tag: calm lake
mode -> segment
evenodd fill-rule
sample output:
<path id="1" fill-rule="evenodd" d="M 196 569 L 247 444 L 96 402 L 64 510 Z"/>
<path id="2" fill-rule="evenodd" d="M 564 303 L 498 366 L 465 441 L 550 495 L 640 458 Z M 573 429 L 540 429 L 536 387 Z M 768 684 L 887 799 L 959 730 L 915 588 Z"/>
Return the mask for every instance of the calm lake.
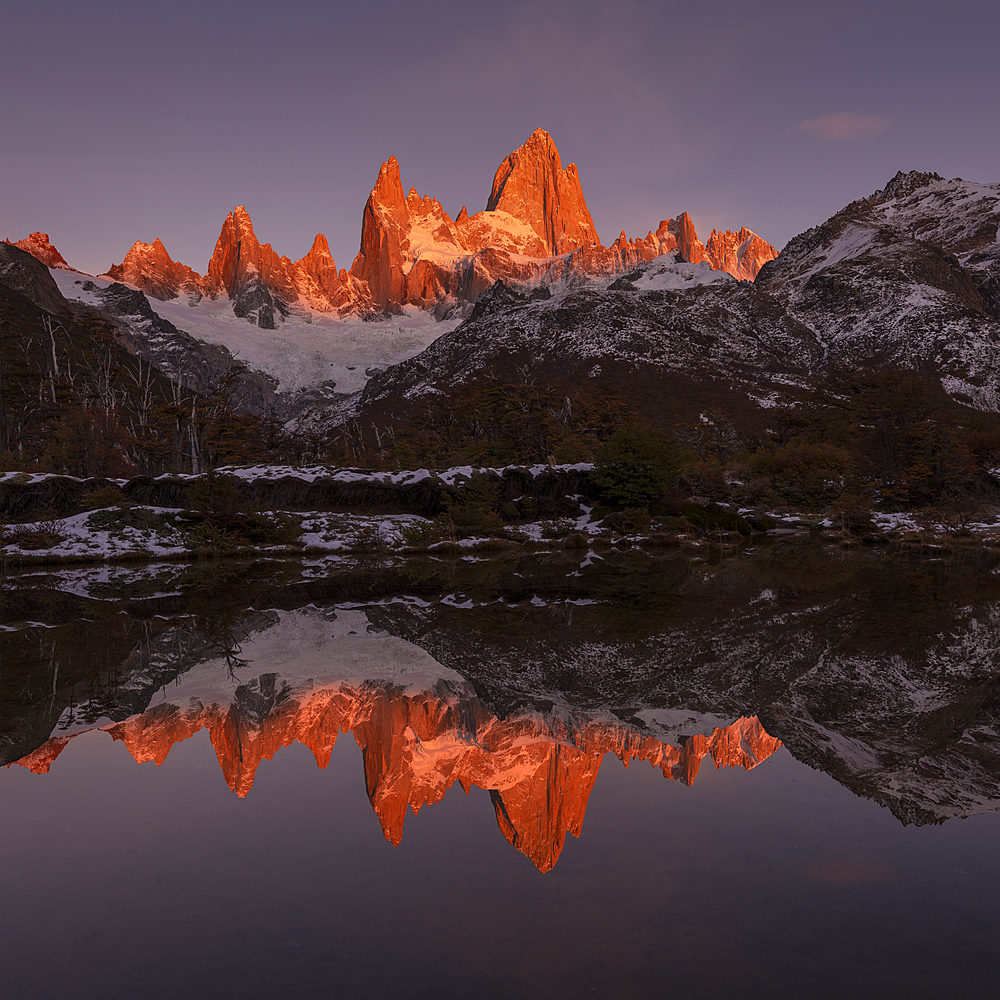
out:
<path id="1" fill-rule="evenodd" d="M 0 994 L 4 997 L 291 997 L 526 998 L 952 996 L 995 989 L 1000 902 L 1000 552 L 972 549 L 918 554 L 790 541 L 698 557 L 672 550 L 519 552 L 473 558 L 129 565 L 8 573 L 0 582 L 0 913 Z"/>

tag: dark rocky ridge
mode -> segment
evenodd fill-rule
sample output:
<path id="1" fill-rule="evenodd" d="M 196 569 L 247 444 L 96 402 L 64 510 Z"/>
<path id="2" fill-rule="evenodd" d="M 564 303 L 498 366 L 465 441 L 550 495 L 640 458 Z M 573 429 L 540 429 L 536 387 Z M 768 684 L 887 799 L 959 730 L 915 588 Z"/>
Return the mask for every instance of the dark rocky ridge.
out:
<path id="1" fill-rule="evenodd" d="M 117 282 L 102 289 L 88 281 L 84 287 L 100 297 L 102 313 L 114 319 L 137 355 L 155 366 L 171 380 L 180 379 L 184 385 L 202 394 L 207 394 L 224 377 L 235 370 L 239 376 L 241 386 L 234 398 L 235 408 L 267 416 L 275 410 L 277 381 L 262 372 L 253 371 L 237 359 L 223 346 L 198 340 L 159 316 L 152 308 L 146 295 Z"/>
<path id="2" fill-rule="evenodd" d="M 29 253 L 8 243 L 0 242 L 0 282 L 25 296 L 43 310 L 51 314 L 65 313 L 68 309 L 68 304 L 51 275 L 48 268 Z"/>

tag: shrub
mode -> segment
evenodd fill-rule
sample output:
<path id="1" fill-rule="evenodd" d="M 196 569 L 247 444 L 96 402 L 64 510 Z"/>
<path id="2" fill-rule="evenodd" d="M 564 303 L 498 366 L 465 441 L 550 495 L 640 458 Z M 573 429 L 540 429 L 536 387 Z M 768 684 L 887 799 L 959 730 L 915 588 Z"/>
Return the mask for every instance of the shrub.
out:
<path id="1" fill-rule="evenodd" d="M 104 509 L 112 507 L 127 508 L 129 503 L 123 491 L 117 485 L 109 484 L 101 488 L 84 494 L 81 500 L 81 504 L 85 510 L 93 510 Z"/>
<path id="2" fill-rule="evenodd" d="M 400 532 L 405 544 L 416 547 L 421 547 L 441 540 L 444 534 L 443 526 L 438 522 L 417 521 L 408 524 L 402 528 Z"/>
<path id="3" fill-rule="evenodd" d="M 236 547 L 294 545 L 302 535 L 301 522 L 293 516 L 280 514 L 270 515 L 251 513 L 226 516 L 185 512 L 180 515 L 180 522 L 176 524 L 185 534 L 185 546 L 192 549 L 211 548 L 223 550 Z"/>
<path id="4" fill-rule="evenodd" d="M 684 518 L 693 526 L 707 533 L 717 530 L 730 531 L 736 531 L 744 535 L 749 535 L 752 527 L 748 521 L 736 512 L 723 507 L 718 504 L 710 503 L 703 507 L 698 504 L 690 503 L 684 506 Z"/>
<path id="5" fill-rule="evenodd" d="M 614 506 L 631 509 L 646 507 L 659 500 L 676 480 L 680 469 L 680 458 L 675 448 L 663 437 L 641 424 L 634 423 L 621 426 L 610 436 L 595 456 L 595 467 L 589 478 L 601 497 Z"/>
<path id="6" fill-rule="evenodd" d="M 769 479 L 775 496 L 786 503 L 814 508 L 821 508 L 836 498 L 843 491 L 845 479 L 850 473 L 852 465 L 851 457 L 845 449 L 829 444 L 795 440 L 776 451 L 756 453 L 753 461 L 754 469 Z"/>
<path id="7" fill-rule="evenodd" d="M 480 472 L 474 472 L 466 483 L 446 488 L 444 495 L 444 502 L 447 518 L 456 528 L 487 532 L 488 533 L 499 532 L 504 525 L 498 511 L 498 482 L 495 476 Z"/>
<path id="8" fill-rule="evenodd" d="M 10 532 L 4 543 L 24 550 L 37 550 L 53 548 L 64 540 L 65 536 L 55 531 L 40 527 L 32 530 L 22 530 Z"/>
<path id="9" fill-rule="evenodd" d="M 652 522 L 652 517 L 646 508 L 630 508 L 609 515 L 602 520 L 602 527 L 610 529 L 617 534 L 626 535 L 640 534 L 648 530 Z"/>
<path id="10" fill-rule="evenodd" d="M 228 516 L 251 507 L 244 498 L 243 484 L 239 478 L 229 474 L 219 473 L 214 470 L 192 482 L 188 489 L 188 504 L 194 510 Z"/>
<path id="11" fill-rule="evenodd" d="M 575 529 L 575 522 L 564 519 L 542 522 L 541 531 L 542 538 L 547 539 L 558 539 L 563 538 L 570 534 Z"/>

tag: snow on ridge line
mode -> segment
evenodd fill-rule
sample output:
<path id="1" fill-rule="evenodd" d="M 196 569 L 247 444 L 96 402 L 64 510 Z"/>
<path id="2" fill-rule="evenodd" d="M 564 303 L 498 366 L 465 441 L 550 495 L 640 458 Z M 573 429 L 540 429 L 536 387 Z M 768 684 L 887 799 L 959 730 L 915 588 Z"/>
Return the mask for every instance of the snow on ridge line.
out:
<path id="1" fill-rule="evenodd" d="M 324 479 L 340 482 L 370 482 L 400 484 L 408 484 L 436 478 L 451 486 L 460 479 L 470 479 L 475 472 L 502 476 L 507 470 L 525 470 L 535 478 L 545 472 L 591 471 L 593 463 L 576 463 L 555 465 L 539 464 L 528 466 L 512 465 L 501 467 L 480 467 L 466 466 L 454 467 L 438 472 L 424 468 L 413 470 L 380 471 L 317 465 L 305 467 L 281 466 L 222 466 L 216 471 L 237 477 L 249 482 L 261 479 L 273 479 L 287 476 L 311 482 Z M 174 478 L 199 478 L 188 474 L 175 475 Z M 170 473 L 158 478 L 171 478 Z"/>
<path id="2" fill-rule="evenodd" d="M 535 478 L 545 472 L 591 471 L 593 463 L 551 464 L 538 464 L 531 466 L 478 467 L 468 466 L 454 467 L 439 472 L 423 468 L 412 470 L 381 471 L 321 465 L 304 467 L 260 465 L 254 466 L 224 466 L 214 470 L 219 473 L 234 476 L 249 482 L 290 477 L 309 482 L 325 479 L 340 482 L 369 482 L 400 484 L 408 484 L 436 478 L 452 486 L 458 479 L 469 479 L 474 472 L 493 473 L 502 476 L 507 470 L 525 470 Z M 105 479 L 120 486 L 126 485 L 130 479 L 97 476 L 80 477 L 62 473 L 29 473 L 13 471 L 0 473 L 0 483 L 14 483 L 18 485 L 31 485 L 54 479 L 65 479 L 77 482 L 85 482 L 92 479 Z M 198 480 L 207 474 L 175 473 L 164 473 L 153 480 Z"/>

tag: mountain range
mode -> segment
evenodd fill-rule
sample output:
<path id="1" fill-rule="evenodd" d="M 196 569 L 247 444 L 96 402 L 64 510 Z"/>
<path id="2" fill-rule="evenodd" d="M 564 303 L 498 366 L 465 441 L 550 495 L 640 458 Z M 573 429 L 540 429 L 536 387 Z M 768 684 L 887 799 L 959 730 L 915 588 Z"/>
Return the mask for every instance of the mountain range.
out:
<path id="1" fill-rule="evenodd" d="M 661 221 L 646 237 L 629 240 L 624 232 L 609 246 L 602 245 L 585 201 L 576 165 L 562 166 L 558 150 L 548 132 L 538 129 L 498 167 L 485 209 L 470 216 L 464 205 L 453 220 L 436 199 L 403 190 L 397 158 L 384 162 L 363 211 L 360 249 L 349 271 L 337 268 L 324 235 L 318 233 L 309 252 L 296 262 L 259 242 L 245 207 L 236 207 L 226 218 L 204 276 L 172 258 L 161 240 L 134 243 L 121 264 L 113 264 L 105 274 L 157 299 L 229 297 L 236 315 L 269 329 L 292 309 L 361 317 L 397 313 L 408 304 L 441 316 L 471 303 L 496 280 L 529 284 L 613 275 L 668 252 L 694 264 L 703 261 L 738 278 L 752 281 L 761 265 L 777 255 L 773 247 L 750 230 L 712 232 L 707 244 L 700 242 L 688 213 Z M 43 232 L 14 242 L 49 267 L 70 268 Z"/>
<path id="2" fill-rule="evenodd" d="M 670 427 L 716 407 L 761 422 L 777 403 L 795 403 L 818 374 L 844 364 L 921 372 L 956 402 L 989 412 L 1000 410 L 1000 186 L 945 179 L 934 173 L 899 173 L 882 189 L 847 206 L 827 222 L 792 239 L 775 259 L 763 262 L 752 283 L 737 281 L 727 272 L 665 256 L 640 263 L 613 282 L 571 284 L 541 296 L 499 282 L 480 297 L 468 321 L 442 335 L 420 355 L 375 374 L 350 412 L 362 418 L 402 421 L 486 371 L 506 380 L 527 369 L 538 379 L 564 386 L 596 380 L 617 389 L 649 418 Z"/>
<path id="3" fill-rule="evenodd" d="M 552 137 L 540 129 L 498 166 L 484 211 L 451 217 L 435 199 L 404 191 L 395 157 L 383 163 L 362 215 L 360 250 L 349 270 L 337 268 L 322 233 L 296 262 L 258 241 L 245 208 L 228 214 L 204 276 L 171 258 L 162 242 L 138 243 L 104 275 L 84 281 L 41 232 L 13 244 L 51 270 L 59 296 L 96 308 L 114 321 L 133 352 L 200 393 L 238 356 L 246 377 L 257 380 L 244 394 L 246 408 L 283 419 L 290 428 L 320 432 L 355 417 L 359 425 L 403 427 L 486 372 L 502 379 L 611 390 L 626 398 L 640 417 L 664 427 L 691 422 L 710 410 L 725 411 L 738 426 L 762 432 L 774 407 L 802 400 L 821 373 L 845 364 L 908 370 L 930 380 L 941 397 L 978 410 L 1000 411 L 1000 186 L 901 170 L 878 190 L 789 241 L 780 253 L 749 229 L 714 231 L 703 244 L 687 214 L 663 220 L 643 238 L 600 243 L 574 164 L 564 168 Z M 32 299 L 43 310 L 53 311 L 53 289 L 46 287 L 45 300 Z M 31 299 L 37 277 L 17 288 Z"/>

